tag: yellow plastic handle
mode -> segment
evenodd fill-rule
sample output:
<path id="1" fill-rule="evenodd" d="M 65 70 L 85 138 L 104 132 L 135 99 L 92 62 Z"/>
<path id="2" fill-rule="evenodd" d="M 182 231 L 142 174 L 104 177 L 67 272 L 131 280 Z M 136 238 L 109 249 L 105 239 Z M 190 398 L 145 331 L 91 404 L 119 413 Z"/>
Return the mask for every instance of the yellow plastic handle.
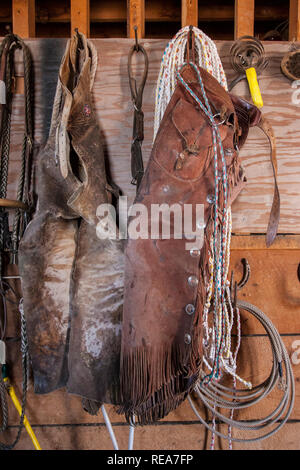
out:
<path id="1" fill-rule="evenodd" d="M 24 420 L 24 424 L 25 428 L 31 439 L 36 450 L 42 450 L 39 443 L 29 422 L 25 414 Z M 21 416 L 22 413 L 22 409 L 18 399 L 15 393 L 14 389 L 12 385 L 8 385 L 8 392 L 20 416 Z M 5 378 L 4 381 L 7 381 L 7 378 Z"/>
<path id="2" fill-rule="evenodd" d="M 259 108 L 263 107 L 263 101 L 258 83 L 256 71 L 254 67 L 249 67 L 251 68 L 246 69 L 246 74 L 252 99 L 254 104 Z"/>

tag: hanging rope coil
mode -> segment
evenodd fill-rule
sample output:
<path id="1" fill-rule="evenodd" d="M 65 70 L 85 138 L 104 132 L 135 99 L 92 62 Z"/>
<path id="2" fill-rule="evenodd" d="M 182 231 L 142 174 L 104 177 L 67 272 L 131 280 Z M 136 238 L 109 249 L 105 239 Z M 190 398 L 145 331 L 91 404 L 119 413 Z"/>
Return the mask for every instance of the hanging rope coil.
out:
<path id="1" fill-rule="evenodd" d="M 287 421 L 292 411 L 295 398 L 295 388 L 292 368 L 287 351 L 276 328 L 266 315 L 258 308 L 245 301 L 238 301 L 236 306 L 238 310 L 245 310 L 255 317 L 262 325 L 266 331 L 271 345 L 273 360 L 271 371 L 268 378 L 260 384 L 254 387 L 251 392 L 246 389 L 229 388 L 213 380 L 208 386 L 203 386 L 200 381 L 195 388 L 196 394 L 210 411 L 223 423 L 244 431 L 262 431 L 271 426 L 276 426 L 270 431 L 255 437 L 247 438 L 236 438 L 218 431 L 207 423 L 201 416 L 194 403 L 191 396 L 188 398 L 191 406 L 194 412 L 199 419 L 208 429 L 222 438 L 237 442 L 253 442 L 265 439 L 271 436 L 281 428 Z M 248 408 L 258 403 L 269 395 L 274 390 L 276 386 L 283 390 L 283 395 L 279 403 L 271 413 L 261 419 L 255 420 L 243 421 L 233 420 L 232 417 L 228 417 L 218 411 L 217 408 L 227 409 L 233 411 Z"/>
<path id="2" fill-rule="evenodd" d="M 154 133 L 154 140 L 157 133 L 163 115 L 177 84 L 177 72 L 186 60 L 186 51 L 190 27 L 188 26 L 178 31 L 178 32 L 166 46 L 161 63 L 160 70 L 157 82 L 155 104 Z M 193 27 L 194 43 L 196 54 L 196 62 L 200 67 L 204 68 L 215 77 L 224 88 L 227 89 L 227 83 L 225 73 L 214 42 L 207 36 L 200 29 Z"/>

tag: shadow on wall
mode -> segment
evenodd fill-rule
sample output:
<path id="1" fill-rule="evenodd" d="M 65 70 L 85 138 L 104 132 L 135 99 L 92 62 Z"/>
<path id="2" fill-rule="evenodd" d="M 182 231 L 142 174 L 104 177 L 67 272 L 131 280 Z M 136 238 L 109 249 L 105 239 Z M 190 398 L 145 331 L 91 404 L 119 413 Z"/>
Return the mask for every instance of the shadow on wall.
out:
<path id="1" fill-rule="evenodd" d="M 64 53 L 67 42 L 67 39 L 39 39 L 38 42 L 39 46 L 36 50 L 40 58 L 40 62 L 37 57 L 33 57 L 38 73 L 36 73 L 36 83 L 40 83 L 41 89 L 36 90 L 36 101 L 39 105 L 42 123 L 41 128 L 41 141 L 43 142 L 47 140 L 51 121 L 52 109 L 56 88 L 60 64 Z"/>

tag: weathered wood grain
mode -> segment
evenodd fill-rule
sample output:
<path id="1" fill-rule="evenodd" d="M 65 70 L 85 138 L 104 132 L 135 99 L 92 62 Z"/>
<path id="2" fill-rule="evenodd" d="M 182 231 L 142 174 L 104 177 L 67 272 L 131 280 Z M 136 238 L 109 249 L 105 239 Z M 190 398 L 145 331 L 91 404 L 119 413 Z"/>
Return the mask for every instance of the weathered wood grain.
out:
<path id="1" fill-rule="evenodd" d="M 241 251 L 250 250 L 266 250 L 266 238 L 265 234 L 256 234 L 248 235 L 244 234 L 240 235 L 233 234 L 231 240 L 231 250 L 237 250 Z M 272 250 L 300 250 L 300 239 L 299 235 L 283 234 L 278 234 L 272 246 L 268 250 L 268 252 Z M 259 256 L 259 252 L 257 255 Z"/>
<path id="2" fill-rule="evenodd" d="M 134 28 L 137 27 L 138 38 L 145 38 L 145 0 L 127 0 L 127 36 L 131 38 L 135 38 L 135 32 Z"/>
<path id="3" fill-rule="evenodd" d="M 209 450 L 211 436 L 204 431 L 202 425 L 195 423 L 189 425 L 184 423 L 176 423 L 175 425 L 167 424 L 163 426 L 146 426 L 142 428 L 138 428 L 135 433 L 135 441 L 134 450 L 144 450 L 149 447 L 149 443 L 151 443 L 151 450 Z M 112 450 L 113 448 L 107 430 L 102 426 L 71 426 L 65 427 L 56 426 L 52 427 L 45 427 L 33 428 L 38 437 L 41 445 L 44 450 Z M 300 450 L 299 441 L 294 437 L 300 434 L 300 423 L 289 423 L 275 435 L 265 441 L 247 444 L 233 443 L 233 450 Z M 121 426 L 115 426 L 114 430 L 121 450 L 126 450 L 128 443 L 128 428 Z M 32 444 L 26 433 L 23 433 L 21 439 L 16 448 L 18 450 L 33 450 Z M 215 449 L 227 450 L 229 445 L 225 442 L 216 439 Z M 11 433 L 11 438 L 16 434 L 16 428 Z M 241 434 L 234 433 L 234 437 L 242 437 Z M 221 431 L 226 433 L 226 427 L 222 426 Z"/>
<path id="4" fill-rule="evenodd" d="M 12 12 L 13 32 L 19 35 L 24 38 L 30 38 L 35 37 L 35 0 L 12 0 Z"/>
<path id="5" fill-rule="evenodd" d="M 292 41 L 299 41 L 300 39 L 300 0 L 290 0 L 289 5 L 290 3 L 289 18 L 289 40 Z"/>
<path id="6" fill-rule="evenodd" d="M 281 74 L 280 63 L 284 53 L 290 49 L 290 43 L 264 43 L 269 65 L 259 79 L 265 105 L 263 111 L 272 124 L 276 137 L 278 165 L 278 180 L 281 197 L 281 215 L 279 233 L 300 233 L 300 193 L 299 189 L 300 167 L 300 135 L 299 116 L 300 106 L 292 101 L 292 97 L 296 90 L 291 87 L 291 82 Z M 130 150 L 132 130 L 132 108 L 127 73 L 127 54 L 133 40 L 94 39 L 94 43 L 98 49 L 99 63 L 93 92 L 96 110 L 103 136 L 112 177 L 131 202 L 136 189 L 130 184 Z M 251 129 L 249 137 L 240 154 L 245 167 L 248 183 L 233 205 L 233 231 L 239 233 L 265 233 L 273 194 L 273 177 L 269 157 L 269 147 L 266 137 L 259 129 Z M 36 140 L 41 143 L 45 140 L 49 126 L 52 103 L 59 65 L 66 43 L 65 39 L 29 40 L 28 43 L 34 59 L 36 83 Z M 162 54 L 167 41 L 157 40 L 144 40 L 142 43 L 148 52 L 150 65 L 148 78 L 144 93 L 145 137 L 143 148 L 144 161 L 147 162 L 151 151 L 152 142 L 155 87 Z M 217 46 L 228 77 L 229 82 L 235 75 L 229 65 L 229 51 L 231 42 L 217 42 Z M 15 107 L 13 143 L 17 140 L 22 130 L 21 96 Z M 246 82 L 242 82 L 234 89 L 235 93 L 250 99 Z M 15 147 L 11 158 L 17 158 L 17 147 Z"/>
<path id="7" fill-rule="evenodd" d="M 127 15 L 126 0 L 114 0 L 113 2 L 109 0 L 90 0 L 90 17 L 92 22 L 117 22 L 126 21 Z M 44 23 L 70 23 L 70 1 L 66 0 L 52 0 L 51 3 L 47 0 L 40 0 L 36 2 L 36 21 Z M 146 21 L 165 22 L 180 22 L 181 16 L 181 6 L 180 1 L 168 0 L 162 2 L 159 0 L 146 1 L 145 8 L 145 15 Z M 199 19 L 206 22 L 227 21 L 234 21 L 234 1 L 214 0 L 213 2 L 209 0 L 201 0 L 198 5 Z M 278 22 L 283 21 L 288 17 L 288 2 L 275 3 L 268 1 L 261 3 L 256 2 L 255 9 L 255 22 L 264 22 L 277 20 Z M 11 0 L 2 0 L 0 10 L 0 22 L 11 22 Z"/>
<path id="8" fill-rule="evenodd" d="M 197 27 L 198 25 L 198 1 L 196 0 L 182 0 L 181 3 L 181 23 L 182 27 L 192 25 Z"/>
<path id="9" fill-rule="evenodd" d="M 235 31 L 234 35 L 235 39 L 236 39 L 242 36 L 247 35 L 254 36 L 254 0 L 235 0 Z"/>
<path id="10" fill-rule="evenodd" d="M 251 269 L 248 283 L 238 292 L 238 298 L 245 300 L 259 307 L 271 320 L 281 334 L 300 334 L 300 284 L 297 273 L 300 262 L 300 250 L 231 250 L 231 257 L 230 271 L 234 270 L 234 278 L 238 283 L 242 277 L 243 270 L 241 259 L 246 257 Z M 263 328 L 254 317 L 246 312 L 242 312 L 242 330 L 243 334 L 264 334 L 265 332 Z"/>
<path id="11" fill-rule="evenodd" d="M 76 28 L 82 33 L 89 37 L 90 35 L 90 0 L 71 0 L 71 35 Z"/>

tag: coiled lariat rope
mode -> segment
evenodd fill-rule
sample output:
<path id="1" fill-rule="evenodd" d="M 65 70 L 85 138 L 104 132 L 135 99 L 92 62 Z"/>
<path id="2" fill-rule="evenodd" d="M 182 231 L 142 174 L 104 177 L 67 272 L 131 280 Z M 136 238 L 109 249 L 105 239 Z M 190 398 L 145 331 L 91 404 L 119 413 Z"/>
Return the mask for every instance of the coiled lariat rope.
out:
<path id="1" fill-rule="evenodd" d="M 194 404 L 190 395 L 188 398 L 191 406 L 201 423 L 214 433 L 223 438 L 238 442 L 253 442 L 265 439 L 271 436 L 281 428 L 285 424 L 291 413 L 294 404 L 295 396 L 295 389 L 293 373 L 288 354 L 286 349 L 277 330 L 269 319 L 261 310 L 247 302 L 243 301 L 237 301 L 237 311 L 244 310 L 253 315 L 263 326 L 269 338 L 271 346 L 273 359 L 271 371 L 269 377 L 260 384 L 254 387 L 250 393 L 247 389 L 228 388 L 214 380 L 207 386 L 203 386 L 201 382 L 196 385 L 195 390 L 198 396 L 207 408 L 214 413 L 219 420 L 231 427 L 232 426 L 244 431 L 261 431 L 270 426 L 275 426 L 275 428 L 268 432 L 259 436 L 250 438 L 235 438 L 230 435 L 225 435 L 209 425 L 201 416 Z M 262 419 L 245 421 L 232 420 L 232 414 L 234 410 L 240 410 L 254 405 L 258 403 L 275 389 L 276 385 L 284 392 L 280 402 L 272 412 Z M 229 418 L 215 409 L 218 408 L 232 410 Z"/>
<path id="2" fill-rule="evenodd" d="M 189 26 L 187 26 L 178 31 L 178 32 L 167 45 L 164 52 L 162 60 L 156 88 L 155 103 L 154 132 L 154 140 L 164 113 L 177 84 L 177 72 L 186 61 L 185 57 L 188 38 Z M 194 27 L 193 30 L 195 41 L 195 51 L 197 55 L 197 64 L 201 67 L 205 69 L 218 80 L 221 85 L 227 90 L 227 82 L 224 70 L 214 42 L 199 29 Z"/>

